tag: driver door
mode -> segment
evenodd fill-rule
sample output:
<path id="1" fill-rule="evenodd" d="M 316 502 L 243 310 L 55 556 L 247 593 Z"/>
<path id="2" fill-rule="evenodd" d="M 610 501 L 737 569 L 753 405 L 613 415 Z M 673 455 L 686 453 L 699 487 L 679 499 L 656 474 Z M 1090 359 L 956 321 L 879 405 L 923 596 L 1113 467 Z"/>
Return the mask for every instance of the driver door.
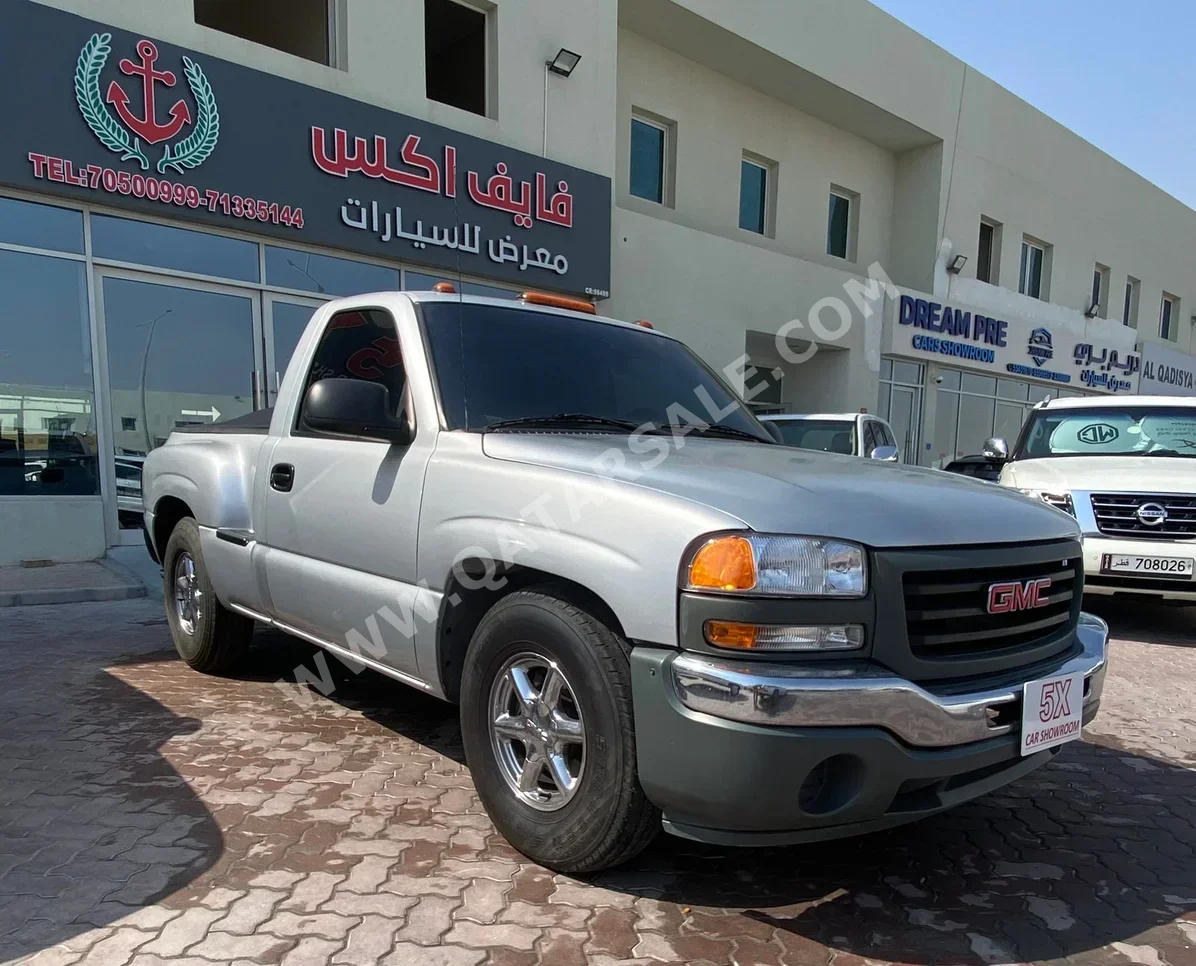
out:
<path id="1" fill-rule="evenodd" d="M 296 417 L 275 446 L 264 486 L 265 539 L 268 546 L 265 571 L 277 619 L 336 648 L 352 650 L 405 675 L 419 679 L 415 658 L 416 541 L 422 482 L 436 434 L 432 427 L 417 433 L 406 447 L 367 439 L 328 436 L 304 426 L 303 399 L 311 385 L 324 378 L 360 379 L 385 385 L 396 414 L 413 418 L 400 340 L 393 315 L 380 308 L 340 311 L 327 321 L 302 384 Z"/>

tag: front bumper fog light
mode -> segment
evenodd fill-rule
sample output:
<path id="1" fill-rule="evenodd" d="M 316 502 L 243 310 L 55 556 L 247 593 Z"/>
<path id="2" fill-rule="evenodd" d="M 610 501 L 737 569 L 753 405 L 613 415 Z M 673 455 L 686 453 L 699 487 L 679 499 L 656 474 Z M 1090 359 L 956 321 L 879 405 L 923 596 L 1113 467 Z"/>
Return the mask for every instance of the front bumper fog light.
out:
<path id="1" fill-rule="evenodd" d="M 709 620 L 704 625 L 705 639 L 715 647 L 740 650 L 812 652 L 853 650 L 863 647 L 864 631 L 861 624 L 808 626 L 762 625 L 727 621 Z"/>

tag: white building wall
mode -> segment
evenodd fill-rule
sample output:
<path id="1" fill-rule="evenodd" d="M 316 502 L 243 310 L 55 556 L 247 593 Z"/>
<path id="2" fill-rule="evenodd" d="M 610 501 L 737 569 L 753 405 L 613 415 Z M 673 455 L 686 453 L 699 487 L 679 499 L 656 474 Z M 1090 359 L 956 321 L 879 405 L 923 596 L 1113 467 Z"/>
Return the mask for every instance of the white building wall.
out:
<path id="1" fill-rule="evenodd" d="M 615 107 L 616 5 L 612 0 L 478 0 L 478 8 L 491 10 L 497 24 L 497 89 L 495 117 L 483 117 L 425 98 L 424 0 L 343 0 L 347 69 L 328 67 L 194 23 L 194 0 L 38 0 L 85 17 L 149 35 L 234 62 L 537 154 L 543 147 L 544 64 L 565 46 L 584 55 L 570 79 L 553 77 L 550 84 L 548 153 L 553 158 L 610 176 L 614 161 L 610 137 Z"/>

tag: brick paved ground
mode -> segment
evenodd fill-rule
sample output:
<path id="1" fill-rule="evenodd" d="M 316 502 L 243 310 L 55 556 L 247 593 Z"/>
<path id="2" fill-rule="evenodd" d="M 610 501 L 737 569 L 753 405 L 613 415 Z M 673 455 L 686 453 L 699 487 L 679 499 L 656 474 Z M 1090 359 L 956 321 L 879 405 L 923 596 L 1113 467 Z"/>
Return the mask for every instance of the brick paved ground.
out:
<path id="1" fill-rule="evenodd" d="M 1088 738 L 1018 785 L 941 817 L 861 840 L 763 852 L 701 848 L 663 836 L 635 865 L 587 882 L 551 874 L 521 859 L 493 832 L 472 790 L 452 709 L 366 673 L 302 707 L 271 683 L 307 653 L 304 645 L 278 636 L 261 638 L 251 672 L 234 681 L 195 676 L 173 658 L 159 604 L 128 602 L 11 609 L 0 615 L 0 960 L 52 964 L 252 963 L 452 966 L 586 963 L 839 964 L 883 962 L 976 964 L 1060 960 L 1088 964 L 1196 965 L 1196 613 L 1106 610 L 1117 630 L 1104 710 Z"/>

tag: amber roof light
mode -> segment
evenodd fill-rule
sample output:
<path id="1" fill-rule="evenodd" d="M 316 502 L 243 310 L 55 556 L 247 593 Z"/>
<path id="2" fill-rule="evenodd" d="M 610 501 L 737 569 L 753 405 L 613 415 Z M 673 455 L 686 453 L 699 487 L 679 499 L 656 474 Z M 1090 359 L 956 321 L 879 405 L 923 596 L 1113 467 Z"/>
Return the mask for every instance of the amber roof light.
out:
<path id="1" fill-rule="evenodd" d="M 589 301 L 531 291 L 521 293 L 519 297 L 520 301 L 530 304 L 569 310 L 593 315 L 597 315 L 595 306 Z"/>

